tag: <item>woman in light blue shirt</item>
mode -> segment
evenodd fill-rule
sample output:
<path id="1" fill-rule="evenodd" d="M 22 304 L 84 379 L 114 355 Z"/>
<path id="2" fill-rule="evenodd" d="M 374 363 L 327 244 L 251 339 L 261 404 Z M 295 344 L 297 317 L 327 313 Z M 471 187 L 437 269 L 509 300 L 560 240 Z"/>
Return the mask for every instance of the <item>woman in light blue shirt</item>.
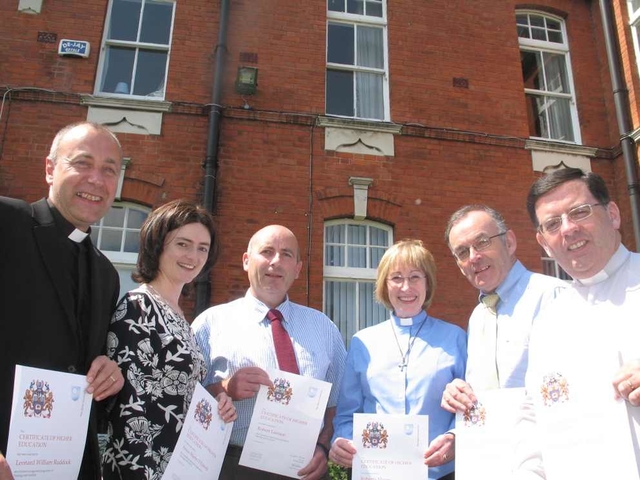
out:
<path id="1" fill-rule="evenodd" d="M 426 310 L 433 299 L 436 282 L 434 258 L 419 240 L 403 240 L 393 245 L 383 256 L 379 264 L 376 283 L 376 298 L 393 312 L 389 320 L 358 332 L 352 337 L 334 422 L 334 435 L 329 457 L 333 462 L 350 468 L 357 449 L 353 442 L 353 413 L 421 414 L 429 416 L 429 446 L 424 455 L 425 462 L 429 467 L 429 480 L 448 478 L 454 468 L 454 435 L 447 432 L 454 426 L 455 416 L 440 407 L 441 396 L 447 384 L 456 378 L 463 378 L 466 364 L 466 334 L 461 328 L 428 315 Z"/>

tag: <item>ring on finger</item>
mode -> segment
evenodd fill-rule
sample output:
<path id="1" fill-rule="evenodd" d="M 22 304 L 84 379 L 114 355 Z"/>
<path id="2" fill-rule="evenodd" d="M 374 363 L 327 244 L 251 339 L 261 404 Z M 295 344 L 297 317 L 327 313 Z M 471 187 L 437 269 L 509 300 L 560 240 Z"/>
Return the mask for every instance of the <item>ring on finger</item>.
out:
<path id="1" fill-rule="evenodd" d="M 631 391 L 634 391 L 635 389 L 634 385 L 633 384 L 630 379 L 626 379 L 628 380 L 626 381 L 628 386 Z"/>
<path id="2" fill-rule="evenodd" d="M 113 383 L 116 383 L 116 379 L 112 376 L 114 375 L 110 375 L 109 378 L 111 379 Z"/>
<path id="3" fill-rule="evenodd" d="M 447 459 L 447 454 L 445 453 L 444 452 L 442 456 L 444 461 L 448 460 Z"/>

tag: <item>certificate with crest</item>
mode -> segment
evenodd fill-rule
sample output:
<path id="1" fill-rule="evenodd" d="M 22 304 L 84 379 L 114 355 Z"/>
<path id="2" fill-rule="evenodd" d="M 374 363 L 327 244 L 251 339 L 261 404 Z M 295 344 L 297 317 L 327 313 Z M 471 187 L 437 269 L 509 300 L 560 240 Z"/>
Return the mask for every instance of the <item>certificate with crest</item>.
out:
<path id="1" fill-rule="evenodd" d="M 48 480 L 55 480 L 78 477 L 85 447 L 92 396 L 85 391 L 87 384 L 85 376 L 17 365 L 15 375 L 11 419 L 6 457 L 16 479 L 25 478 Z"/>
<path id="2" fill-rule="evenodd" d="M 197 384 L 177 443 L 163 477 L 164 480 L 198 480 L 217 479 L 220 473 L 234 422 L 225 423 L 219 415 L 217 401 L 205 388 Z"/>
<path id="3" fill-rule="evenodd" d="M 300 478 L 296 473 L 309 463 L 313 456 L 323 420 L 331 388 L 331 383 L 274 369 L 267 369 L 269 376 L 273 383 L 273 387 L 261 386 L 257 396 L 256 402 L 239 463 L 245 466 L 294 478 Z"/>
<path id="4" fill-rule="evenodd" d="M 474 392 L 478 400 L 473 408 L 464 413 L 457 413 L 456 418 L 456 431 L 455 474 L 457 480 L 471 480 L 487 478 L 498 480 L 509 480 L 513 478 L 512 468 L 514 461 L 515 448 L 514 431 L 521 405 L 524 398 L 524 388 L 506 388 Z"/>
<path id="5" fill-rule="evenodd" d="M 353 441 L 357 452 L 353 460 L 353 480 L 375 480 L 424 479 L 428 478 L 428 468 L 424 463 L 424 453 L 428 447 L 428 415 L 376 414 L 361 414 L 355 413 L 353 421 Z"/>

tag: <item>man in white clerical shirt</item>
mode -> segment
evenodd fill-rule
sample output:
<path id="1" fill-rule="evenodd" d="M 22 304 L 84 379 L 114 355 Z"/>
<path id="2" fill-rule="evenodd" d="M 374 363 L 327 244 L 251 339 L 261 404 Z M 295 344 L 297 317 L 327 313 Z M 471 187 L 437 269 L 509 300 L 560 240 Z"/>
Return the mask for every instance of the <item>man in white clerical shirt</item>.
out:
<path id="1" fill-rule="evenodd" d="M 638 479 L 638 435 L 640 431 L 640 347 L 640 255 L 631 252 L 621 244 L 619 207 L 610 199 L 604 180 L 597 175 L 576 169 L 562 169 L 540 178 L 530 188 L 527 204 L 529 214 L 537 230 L 537 241 L 575 281 L 541 314 L 533 328 L 530 343 L 529 367 L 526 378 L 526 397 L 516 431 L 518 441 L 516 479 L 612 478 L 627 480 Z"/>
<path id="2" fill-rule="evenodd" d="M 457 210 L 450 218 L 445 233 L 445 239 L 462 273 L 479 292 L 479 302 L 469 319 L 468 332 L 468 358 L 465 379 L 457 379 L 447 385 L 442 398 L 442 407 L 453 413 L 457 411 L 462 413 L 472 408 L 477 400 L 474 391 L 508 388 L 523 387 L 528 361 L 528 347 L 530 330 L 536 316 L 554 297 L 558 288 L 564 287 L 565 283 L 555 278 L 531 272 L 516 258 L 517 241 L 515 233 L 509 229 L 503 216 L 494 209 L 485 205 L 467 205 Z M 486 301 L 493 296 L 496 302 L 489 306 Z"/>

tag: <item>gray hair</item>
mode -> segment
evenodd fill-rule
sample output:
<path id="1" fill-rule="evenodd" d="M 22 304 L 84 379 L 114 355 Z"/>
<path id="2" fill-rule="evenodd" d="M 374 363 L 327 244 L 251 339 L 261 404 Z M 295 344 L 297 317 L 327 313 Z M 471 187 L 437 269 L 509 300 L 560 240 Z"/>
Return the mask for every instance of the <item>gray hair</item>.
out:
<path id="1" fill-rule="evenodd" d="M 452 214 L 447 224 L 445 232 L 445 242 L 450 249 L 451 245 L 449 240 L 451 229 L 458 223 L 468 214 L 475 211 L 485 212 L 494 220 L 500 232 L 505 232 L 509 230 L 509 228 L 503 216 L 498 211 L 493 208 L 483 204 L 471 204 L 462 207 Z"/>
<path id="2" fill-rule="evenodd" d="M 106 134 L 111 137 L 118 147 L 120 153 L 120 157 L 122 157 L 122 148 L 120 143 L 114 133 L 105 126 L 94 122 L 80 121 L 68 125 L 59 130 L 53 140 L 48 157 L 50 159 L 55 163 L 57 159 L 60 144 L 66 135 L 74 129 L 78 127 L 87 126 L 101 133 Z"/>

